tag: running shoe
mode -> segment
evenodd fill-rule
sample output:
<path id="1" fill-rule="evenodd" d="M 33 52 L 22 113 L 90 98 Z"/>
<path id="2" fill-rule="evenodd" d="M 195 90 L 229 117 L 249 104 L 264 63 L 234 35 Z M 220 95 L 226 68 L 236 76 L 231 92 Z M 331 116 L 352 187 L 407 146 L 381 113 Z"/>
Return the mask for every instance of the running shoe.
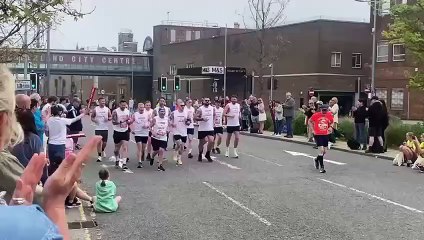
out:
<path id="1" fill-rule="evenodd" d="M 213 161 L 210 155 L 210 152 L 208 152 L 205 154 L 205 158 L 209 161 L 207 162 L 213 162 Z"/>
<path id="2" fill-rule="evenodd" d="M 122 166 L 122 170 L 125 170 L 123 171 L 128 170 L 128 168 L 126 164 L 123 164 Z"/>
<path id="3" fill-rule="evenodd" d="M 188 153 L 188 157 L 189 159 L 193 158 L 193 157 L 192 153 Z"/>
<path id="4" fill-rule="evenodd" d="M 65 207 L 68 208 L 76 208 L 80 206 L 81 206 L 81 202 L 80 202 L 75 198 L 73 201 L 73 202 L 66 201 L 65 203 Z"/>
<path id="5" fill-rule="evenodd" d="M 214 154 L 216 154 L 216 151 L 214 147 L 212 150 L 213 155 Z"/>
<path id="6" fill-rule="evenodd" d="M 229 157 L 229 148 L 226 148 L 225 157 Z"/>
<path id="7" fill-rule="evenodd" d="M 215 149 L 217 154 L 221 154 L 220 148 L 216 147 L 218 148 Z"/>
<path id="8" fill-rule="evenodd" d="M 142 162 L 140 162 L 139 161 L 137 169 L 138 168 L 143 168 Z"/>
<path id="9" fill-rule="evenodd" d="M 98 155 L 97 162 L 102 162 L 102 158 L 103 157 L 99 156 Z"/>
<path id="10" fill-rule="evenodd" d="M 234 154 L 233 158 L 239 158 L 239 156 L 236 148 L 234 148 L 234 153 L 232 154 Z"/>
<path id="11" fill-rule="evenodd" d="M 158 166 L 158 171 L 165 171 L 165 168 L 161 165 Z"/>
<path id="12" fill-rule="evenodd" d="M 326 170 L 323 168 L 321 168 L 320 171 L 320 173 L 326 173 Z"/>

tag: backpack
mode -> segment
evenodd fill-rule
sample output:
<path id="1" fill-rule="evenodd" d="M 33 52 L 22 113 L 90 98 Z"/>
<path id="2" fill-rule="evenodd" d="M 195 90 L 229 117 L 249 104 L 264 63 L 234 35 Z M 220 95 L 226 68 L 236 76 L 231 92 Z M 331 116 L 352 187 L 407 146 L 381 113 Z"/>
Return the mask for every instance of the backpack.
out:
<path id="1" fill-rule="evenodd" d="M 347 142 L 347 146 L 352 150 L 359 150 L 360 148 L 360 143 L 354 139 L 353 138 L 349 138 Z"/>

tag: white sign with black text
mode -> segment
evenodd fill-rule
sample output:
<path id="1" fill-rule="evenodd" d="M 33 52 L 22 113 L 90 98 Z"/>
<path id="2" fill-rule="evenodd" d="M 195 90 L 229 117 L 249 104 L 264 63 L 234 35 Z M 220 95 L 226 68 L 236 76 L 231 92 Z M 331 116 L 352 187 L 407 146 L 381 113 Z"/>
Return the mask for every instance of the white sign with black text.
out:
<path id="1" fill-rule="evenodd" d="M 16 80 L 15 82 L 16 86 L 16 90 L 22 91 L 27 90 L 31 90 L 31 81 L 29 80 Z"/>
<path id="2" fill-rule="evenodd" d="M 206 66 L 202 67 L 202 74 L 212 74 L 223 75 L 224 73 L 224 67 L 216 66 Z"/>

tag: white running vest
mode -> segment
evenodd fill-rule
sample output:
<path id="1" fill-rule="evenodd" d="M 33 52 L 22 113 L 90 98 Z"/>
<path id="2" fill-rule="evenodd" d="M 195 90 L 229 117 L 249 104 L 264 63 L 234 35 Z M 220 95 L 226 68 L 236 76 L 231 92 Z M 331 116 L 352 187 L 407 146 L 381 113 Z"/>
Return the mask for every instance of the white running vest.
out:
<path id="1" fill-rule="evenodd" d="M 188 107 L 186 106 L 184 110 L 185 111 L 187 112 L 187 119 L 188 117 L 191 121 L 190 125 L 186 127 L 190 129 L 194 128 L 194 117 L 195 111 L 194 107 Z"/>
<path id="2" fill-rule="evenodd" d="M 181 112 L 177 110 L 176 109 L 173 113 L 173 124 L 177 125 L 174 127 L 173 134 L 175 135 L 179 135 L 184 137 L 187 136 L 187 128 L 188 126 L 186 124 L 187 116 L 187 112 L 185 111 Z"/>
<path id="3" fill-rule="evenodd" d="M 200 109 L 202 113 L 201 117 L 207 121 L 200 121 L 198 122 L 199 126 L 198 131 L 214 131 L 214 118 L 213 120 L 214 107 L 210 106 L 206 107 L 204 106 L 202 106 L 198 109 Z"/>
<path id="4" fill-rule="evenodd" d="M 227 105 L 229 108 L 228 116 L 229 115 L 235 116 L 233 117 L 227 117 L 227 126 L 240 126 L 240 120 L 239 122 L 240 114 L 240 106 L 238 103 L 234 104 L 230 103 Z"/>
<path id="5" fill-rule="evenodd" d="M 152 137 L 158 140 L 165 141 L 167 141 L 167 136 L 168 122 L 168 118 L 164 117 L 165 118 L 160 118 L 159 116 L 155 116 L 154 118 L 155 120 L 155 124 L 152 129 L 153 134 Z"/>
<path id="6" fill-rule="evenodd" d="M 150 122 L 149 113 L 145 111 L 143 113 L 135 112 L 133 116 L 134 118 L 133 127 L 133 131 L 136 137 L 137 136 L 142 136 L 147 137 L 149 134 L 149 130 Z"/>
<path id="7" fill-rule="evenodd" d="M 117 125 L 113 125 L 113 129 L 118 132 L 124 132 L 128 131 L 128 125 L 126 122 L 130 117 L 130 113 L 128 109 L 123 110 L 123 111 L 119 108 L 118 108 L 115 110 L 117 114 L 117 118 L 118 122 L 123 122 Z"/>
<path id="8" fill-rule="evenodd" d="M 96 125 L 95 130 L 108 130 L 108 125 L 109 111 L 110 111 L 108 107 L 106 107 L 106 106 L 102 108 L 100 106 L 96 106 L 98 107 L 95 107 L 95 115 Z"/>
<path id="9" fill-rule="evenodd" d="M 221 107 L 217 108 L 215 108 L 215 112 L 214 127 L 222 127 L 223 119 L 223 113 L 224 109 Z"/>

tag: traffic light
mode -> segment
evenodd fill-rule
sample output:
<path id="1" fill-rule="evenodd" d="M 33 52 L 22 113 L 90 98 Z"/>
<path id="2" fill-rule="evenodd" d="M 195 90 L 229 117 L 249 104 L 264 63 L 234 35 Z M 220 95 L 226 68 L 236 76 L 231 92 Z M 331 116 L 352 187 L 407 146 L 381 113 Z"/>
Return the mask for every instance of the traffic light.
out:
<path id="1" fill-rule="evenodd" d="M 165 77 L 159 77 L 158 80 L 158 87 L 160 92 L 166 92 L 167 90 L 167 78 Z"/>
<path id="2" fill-rule="evenodd" d="M 31 89 L 34 90 L 38 90 L 38 74 L 36 73 L 32 73 L 34 72 L 30 73 Z"/>
<path id="3" fill-rule="evenodd" d="M 179 91 L 181 90 L 180 81 L 180 76 L 175 76 L 174 79 L 174 91 Z"/>

